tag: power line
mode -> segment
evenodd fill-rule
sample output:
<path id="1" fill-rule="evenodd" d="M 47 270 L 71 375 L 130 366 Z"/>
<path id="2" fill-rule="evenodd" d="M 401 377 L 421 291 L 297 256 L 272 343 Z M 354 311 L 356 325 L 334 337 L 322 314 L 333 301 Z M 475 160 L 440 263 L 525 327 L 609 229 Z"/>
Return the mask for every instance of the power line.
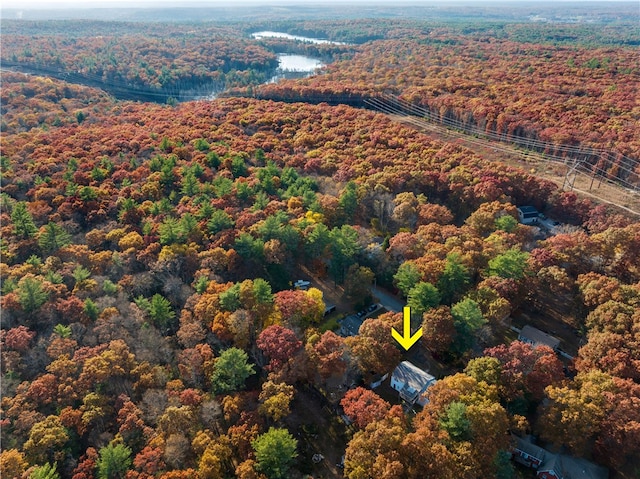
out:
<path id="1" fill-rule="evenodd" d="M 476 135 L 497 142 L 491 144 L 493 149 L 511 154 L 516 153 L 528 160 L 530 154 L 535 154 L 538 159 L 544 163 L 550 163 L 567 165 L 568 169 L 562 185 L 563 189 L 568 185 L 571 189 L 595 198 L 606 203 L 614 205 L 636 215 L 640 215 L 640 212 L 636 211 L 617 202 L 609 200 L 593 192 L 593 184 L 597 178 L 599 183 L 597 189 L 603 182 L 615 187 L 624 189 L 627 193 L 637 196 L 638 186 L 618 177 L 612 179 L 600 165 L 586 165 L 588 157 L 584 157 L 584 150 L 577 148 L 571 148 L 559 149 L 566 154 L 562 156 L 550 153 L 541 153 L 533 149 L 527 149 L 520 151 L 502 145 L 506 143 L 501 135 L 484 133 Z M 408 112 L 416 112 L 416 106 L 389 94 L 383 97 L 372 97 L 365 100 L 369 106 L 380 112 L 400 117 L 406 122 L 427 130 L 441 132 L 442 124 L 432 116 L 426 116 L 413 115 Z M 463 135 L 466 141 L 477 146 L 487 146 L 484 142 L 467 133 L 460 122 L 449 120 L 449 128 L 454 128 L 458 132 L 451 135 Z M 584 175 L 592 181 L 588 192 L 575 186 L 578 175 Z M 598 153 L 608 161 L 614 160 L 614 154 L 605 150 L 600 150 L 589 148 L 590 152 Z M 556 146 L 538 140 L 537 144 Z M 422 109 L 417 106 L 417 111 L 423 113 Z M 624 156 L 625 160 L 634 161 Z"/>
<path id="2" fill-rule="evenodd" d="M 636 173 L 634 166 L 638 162 L 617 152 L 604 149 L 599 149 L 583 145 L 563 145 L 533 138 L 524 137 L 506 133 L 499 133 L 486 130 L 465 122 L 437 114 L 432 113 L 430 109 L 411 103 L 395 95 L 383 94 L 378 98 L 372 97 L 366 101 L 377 102 L 380 106 L 380 100 L 385 102 L 392 107 L 403 113 L 420 117 L 461 131 L 470 135 L 475 135 L 502 142 L 512 143 L 530 150 L 537 150 L 554 157 L 558 157 L 557 153 L 565 153 L 587 157 L 602 159 L 609 162 L 623 172 L 626 173 L 625 177 Z"/>
<path id="3" fill-rule="evenodd" d="M 415 118 L 423 121 L 420 126 L 424 126 L 424 122 L 430 122 L 460 131 L 468 136 L 482 137 L 499 142 L 514 144 L 519 147 L 538 153 L 542 153 L 544 157 L 555 162 L 565 164 L 571 160 L 580 160 L 582 169 L 588 168 L 583 164 L 588 164 L 591 172 L 611 179 L 602 166 L 597 165 L 602 162 L 607 163 L 626 174 L 621 176 L 617 176 L 614 181 L 629 189 L 637 191 L 639 186 L 624 179 L 636 173 L 631 167 L 616 162 L 617 158 L 628 164 L 635 164 L 634 160 L 607 150 L 588 147 L 579 147 L 567 145 L 559 145 L 534 139 L 522 138 L 512 135 L 495 133 L 466 125 L 459 121 L 448 118 L 435 117 L 427 110 L 392 95 L 384 95 L 379 97 L 370 97 L 364 101 L 375 109 L 386 113 Z M 586 163 L 589 159 L 593 163 Z"/>

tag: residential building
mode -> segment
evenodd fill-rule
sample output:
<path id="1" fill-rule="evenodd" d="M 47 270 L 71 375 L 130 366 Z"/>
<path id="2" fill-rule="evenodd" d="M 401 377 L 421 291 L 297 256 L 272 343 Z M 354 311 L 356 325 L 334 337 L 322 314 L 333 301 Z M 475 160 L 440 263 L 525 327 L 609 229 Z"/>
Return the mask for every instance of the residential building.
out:
<path id="1" fill-rule="evenodd" d="M 538 467 L 537 474 L 538 479 L 608 479 L 609 475 L 608 470 L 582 458 L 578 458 L 562 454 L 550 454 L 545 462 Z"/>
<path id="2" fill-rule="evenodd" d="M 537 471 L 536 475 L 538 479 L 608 479 L 608 470 L 585 459 L 578 458 L 563 454 L 554 454 L 534 444 L 530 440 L 514 436 L 515 444 L 512 453 L 513 460 L 533 469 Z"/>
<path id="3" fill-rule="evenodd" d="M 402 361 L 393 372 L 390 383 L 391 387 L 399 392 L 400 398 L 404 401 L 410 404 L 418 404 L 422 406 L 426 405 L 428 401 L 425 394 L 428 388 L 436 382 L 435 377 L 429 374 L 412 363 L 408 361 Z"/>
<path id="4" fill-rule="evenodd" d="M 535 347 L 536 346 L 544 345 L 549 347 L 554 350 L 558 349 L 560 343 L 560 339 L 554 337 L 538 329 L 528 325 L 525 325 L 521 330 L 518 337 L 518 340 L 529 343 Z"/>
<path id="5" fill-rule="evenodd" d="M 522 206 L 517 208 L 519 221 L 523 224 L 528 225 L 537 223 L 539 217 L 539 213 L 535 207 L 531 206 Z"/>
<path id="6" fill-rule="evenodd" d="M 537 469 L 543 462 L 549 453 L 544 449 L 527 440 L 516 436 L 512 436 L 516 442 L 516 444 L 513 450 L 512 455 L 513 460 L 529 468 Z"/>

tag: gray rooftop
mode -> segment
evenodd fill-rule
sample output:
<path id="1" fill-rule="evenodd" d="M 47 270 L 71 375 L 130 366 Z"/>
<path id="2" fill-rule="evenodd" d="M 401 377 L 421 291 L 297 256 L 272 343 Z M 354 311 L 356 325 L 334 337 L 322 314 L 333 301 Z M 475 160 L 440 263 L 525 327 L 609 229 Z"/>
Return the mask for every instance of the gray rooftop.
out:
<path id="1" fill-rule="evenodd" d="M 516 209 L 519 209 L 523 214 L 528 213 L 535 213 L 537 214 L 538 212 L 536 208 L 532 206 L 521 206 Z"/>
<path id="2" fill-rule="evenodd" d="M 351 315 L 344 318 L 340 323 L 340 334 L 343 336 L 353 336 L 357 335 L 361 326 L 366 318 L 362 317 L 358 317 L 355 315 Z"/>
<path id="3" fill-rule="evenodd" d="M 518 339 L 524 342 L 528 342 L 534 346 L 545 345 L 550 347 L 555 350 L 557 349 L 560 343 L 560 339 L 554 337 L 534 327 L 526 325 L 521 329 Z"/>
<path id="4" fill-rule="evenodd" d="M 419 392 L 423 390 L 429 383 L 435 382 L 435 377 L 429 374 L 412 363 L 408 361 L 402 361 L 393 372 L 393 377 L 400 382 Z"/>
<path id="5" fill-rule="evenodd" d="M 539 472 L 548 471 L 553 471 L 559 474 L 559 479 L 608 479 L 609 475 L 607 469 L 584 459 L 561 454 L 554 455 L 550 454 L 538 469 Z"/>

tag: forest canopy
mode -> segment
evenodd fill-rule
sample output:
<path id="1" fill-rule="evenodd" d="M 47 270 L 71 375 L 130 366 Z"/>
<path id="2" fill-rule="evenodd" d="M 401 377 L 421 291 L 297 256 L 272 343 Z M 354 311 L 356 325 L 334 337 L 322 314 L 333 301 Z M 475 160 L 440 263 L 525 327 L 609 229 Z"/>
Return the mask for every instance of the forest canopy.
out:
<path id="1" fill-rule="evenodd" d="M 278 478 L 340 473 L 349 478 L 522 477 L 532 473 L 510 461 L 514 435 L 535 434 L 545 447 L 604 465 L 619 477 L 634 477 L 640 452 L 640 311 L 640 224 L 637 217 L 597 203 L 520 168 L 500 162 L 498 156 L 402 124 L 389 115 L 346 105 L 303 101 L 310 93 L 371 95 L 391 90 L 408 101 L 497 130 L 515 130 L 562 144 L 578 141 L 638 158 L 638 110 L 633 93 L 640 82 L 631 47 L 615 34 L 591 46 L 593 26 L 438 25 L 407 21 L 330 21 L 293 23 L 287 31 L 355 43 L 323 50 L 336 60 L 320 75 L 260 87 L 266 99 L 239 97 L 169 104 L 117 100 L 99 89 L 42 76 L 3 71 L 0 235 L 2 402 L 0 472 L 1 477 L 148 478 Z M 63 22 L 51 22 L 34 39 L 12 22 L 1 55 L 82 73 L 157 89 L 191 78 L 268 69 L 284 45 L 280 40 L 254 42 L 247 34 L 272 24 L 199 26 L 177 24 L 162 33 L 155 24 L 140 24 L 138 35 L 129 35 L 129 23 L 78 22 L 76 31 L 62 32 Z M 432 368 L 438 379 L 426 392 L 425 407 L 408 413 L 394 390 L 370 386 L 406 358 Z M 424 334 L 409 353 L 398 346 L 389 330 L 402 330 L 402 312 L 376 304 L 376 288 L 409 305 Z M 514 332 L 525 320 L 561 338 L 564 357 L 549 347 L 518 341 Z M 554 227 L 519 222 L 518 206 L 534 205 Z M 349 336 L 339 326 L 346 317 L 359 318 L 359 329 Z M 300 278 L 310 279 L 310 287 L 294 288 Z"/>

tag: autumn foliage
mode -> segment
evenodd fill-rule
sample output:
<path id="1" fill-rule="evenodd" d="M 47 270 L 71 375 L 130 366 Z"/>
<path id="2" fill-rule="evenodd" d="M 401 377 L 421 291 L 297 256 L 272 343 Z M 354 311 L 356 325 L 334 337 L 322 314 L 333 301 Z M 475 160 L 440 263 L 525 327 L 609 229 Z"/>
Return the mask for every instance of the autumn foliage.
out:
<path id="1" fill-rule="evenodd" d="M 532 33 L 516 25 L 500 38 L 439 27 L 422 29 L 406 22 L 323 24 L 328 34 L 368 42 L 360 45 L 298 48 L 352 57 L 334 62 L 323 76 L 266 86 L 260 92 L 288 102 L 235 97 L 170 105 L 115 100 L 100 90 L 33 75 L 3 72 L 0 234 L 2 402 L 0 474 L 18 478 L 34 467 L 56 468 L 62 477 L 85 479 L 117 475 L 132 479 L 200 477 L 282 477 L 309 469 L 315 421 L 324 425 L 317 435 L 341 445 L 336 461 L 345 453 L 345 478 L 501 477 L 511 433 L 535 432 L 545 443 L 626 471 L 640 456 L 640 360 L 638 343 L 640 291 L 640 228 L 637 218 L 562 190 L 556 184 L 461 146 L 419 133 L 382 114 L 341 104 L 290 103 L 315 94 L 365 96 L 389 90 L 440 115 L 486 128 L 569 145 L 579 141 L 638 157 L 633 87 L 639 82 L 631 48 L 621 45 L 590 47 L 541 44 L 520 38 Z M 41 36 L 30 37 L 13 24 L 3 37 L 3 61 L 78 69 L 82 75 L 138 88 L 167 89 L 206 81 L 253 82 L 252 72 L 269 70 L 281 40 L 259 44 L 247 38 L 229 39 L 235 27 L 176 26 L 160 35 L 145 23 L 134 36 L 121 24 L 81 27 L 71 40 L 53 22 Z M 428 404 L 410 415 L 366 386 L 398 365 L 405 355 L 389 332 L 402 329 L 402 313 L 368 310 L 356 335 L 342 337 L 335 321 L 370 304 L 372 283 L 397 294 L 417 312 L 411 325 L 425 330 L 414 357 L 438 365 L 438 382 L 427 391 Z M 535 320 L 557 321 L 557 310 L 564 315 L 558 331 L 575 342 L 575 360 L 567 365 L 550 349 L 507 340 L 510 318 L 526 312 Z M 562 224 L 552 233 L 518 223 L 516 206 L 531 204 Z M 319 286 L 300 291 L 292 286 L 299 277 L 312 276 Z M 348 431 L 334 412 L 341 408 L 354 425 Z M 338 313 L 324 314 L 330 297 L 339 299 Z M 273 443 L 280 453 L 274 462 L 267 452 Z"/>

